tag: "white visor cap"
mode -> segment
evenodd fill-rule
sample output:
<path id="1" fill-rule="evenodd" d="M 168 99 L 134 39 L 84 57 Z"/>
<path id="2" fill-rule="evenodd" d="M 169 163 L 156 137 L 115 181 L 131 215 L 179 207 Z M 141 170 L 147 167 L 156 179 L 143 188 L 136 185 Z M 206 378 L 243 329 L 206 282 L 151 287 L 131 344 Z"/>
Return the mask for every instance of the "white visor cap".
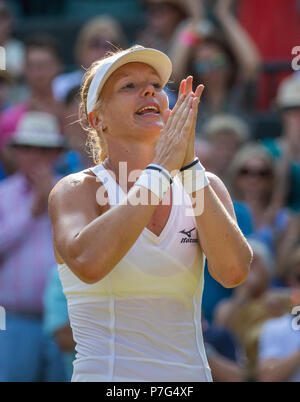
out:
<path id="1" fill-rule="evenodd" d="M 105 58 L 99 68 L 91 82 L 88 92 L 87 99 L 87 112 L 88 114 L 93 111 L 104 85 L 113 72 L 125 64 L 132 62 L 139 62 L 144 63 L 152 67 L 158 74 L 162 81 L 162 86 L 166 85 L 172 73 L 172 64 L 168 56 L 158 50 L 149 48 L 145 48 L 141 46 L 136 46 L 134 48 L 122 51 L 112 56 Z"/>

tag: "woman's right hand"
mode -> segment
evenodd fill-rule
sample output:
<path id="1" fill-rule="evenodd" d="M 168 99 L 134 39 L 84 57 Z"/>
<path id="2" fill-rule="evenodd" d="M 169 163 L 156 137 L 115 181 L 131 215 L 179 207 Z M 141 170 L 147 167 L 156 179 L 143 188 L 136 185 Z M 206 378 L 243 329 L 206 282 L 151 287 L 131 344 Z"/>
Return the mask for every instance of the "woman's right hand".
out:
<path id="1" fill-rule="evenodd" d="M 198 100 L 191 91 L 187 95 L 181 93 L 176 104 L 172 111 L 168 111 L 165 116 L 166 122 L 165 126 L 161 132 L 161 136 L 156 146 L 153 162 L 167 169 L 173 177 L 174 177 L 181 167 L 186 154 L 190 136 L 197 110 L 198 104 Z"/>

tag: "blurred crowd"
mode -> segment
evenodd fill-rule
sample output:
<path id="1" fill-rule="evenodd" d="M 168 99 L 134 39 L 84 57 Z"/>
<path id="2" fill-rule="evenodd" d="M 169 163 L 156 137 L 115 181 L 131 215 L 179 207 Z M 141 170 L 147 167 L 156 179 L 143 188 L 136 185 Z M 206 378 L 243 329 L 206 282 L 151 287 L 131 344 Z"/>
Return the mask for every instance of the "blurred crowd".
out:
<path id="1" fill-rule="evenodd" d="M 0 330 L 0 381 L 70 381 L 75 352 L 65 296 L 62 291 L 52 247 L 52 233 L 47 211 L 48 194 L 61 177 L 81 170 L 93 164 L 84 129 L 79 122 L 79 88 L 85 69 L 93 62 L 115 48 L 125 48 L 135 43 L 167 52 L 173 63 L 173 75 L 166 89 L 171 107 L 176 103 L 179 81 L 191 73 L 196 84 L 204 83 L 205 91 L 200 104 L 196 133 L 196 151 L 203 165 L 223 180 L 232 198 L 239 226 L 253 248 L 254 257 L 247 280 L 235 289 L 222 288 L 205 270 L 202 323 L 207 354 L 214 381 L 300 381 L 300 316 L 300 253 L 300 71 L 292 70 L 292 49 L 300 44 L 300 0 L 288 0 L 270 0 L 136 0 L 143 10 L 144 20 L 132 43 L 121 23 L 111 15 L 97 15 L 84 22 L 74 42 L 68 44 L 73 50 L 77 68 L 67 71 L 57 38 L 46 32 L 32 30 L 24 40 L 14 38 L 14 17 L 9 1 L 0 0 L 0 45 L 6 49 L 6 70 L 0 70 L 0 305 L 6 309 L 6 330 Z"/>

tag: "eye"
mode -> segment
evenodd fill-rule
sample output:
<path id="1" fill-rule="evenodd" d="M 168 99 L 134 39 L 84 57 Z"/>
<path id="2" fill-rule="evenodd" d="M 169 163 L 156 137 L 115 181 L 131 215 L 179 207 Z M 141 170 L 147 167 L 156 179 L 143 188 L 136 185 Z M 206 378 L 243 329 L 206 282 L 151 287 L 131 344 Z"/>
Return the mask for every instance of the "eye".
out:
<path id="1" fill-rule="evenodd" d="M 130 83 L 126 84 L 126 85 L 121 88 L 123 89 L 133 89 L 135 87 L 134 84 L 135 83 Z"/>
<path id="2" fill-rule="evenodd" d="M 157 89 L 162 89 L 162 85 L 159 83 L 153 83 L 152 85 Z"/>

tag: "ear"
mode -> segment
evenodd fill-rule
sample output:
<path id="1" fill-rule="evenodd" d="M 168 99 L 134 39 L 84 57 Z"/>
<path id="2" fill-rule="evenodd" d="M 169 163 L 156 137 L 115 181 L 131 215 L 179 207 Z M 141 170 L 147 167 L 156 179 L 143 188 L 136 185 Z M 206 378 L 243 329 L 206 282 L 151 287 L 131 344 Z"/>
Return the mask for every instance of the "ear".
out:
<path id="1" fill-rule="evenodd" d="M 89 124 L 96 130 L 98 130 L 100 125 L 104 123 L 103 122 L 102 118 L 99 114 L 99 112 L 93 111 L 89 113 L 88 118 Z"/>

